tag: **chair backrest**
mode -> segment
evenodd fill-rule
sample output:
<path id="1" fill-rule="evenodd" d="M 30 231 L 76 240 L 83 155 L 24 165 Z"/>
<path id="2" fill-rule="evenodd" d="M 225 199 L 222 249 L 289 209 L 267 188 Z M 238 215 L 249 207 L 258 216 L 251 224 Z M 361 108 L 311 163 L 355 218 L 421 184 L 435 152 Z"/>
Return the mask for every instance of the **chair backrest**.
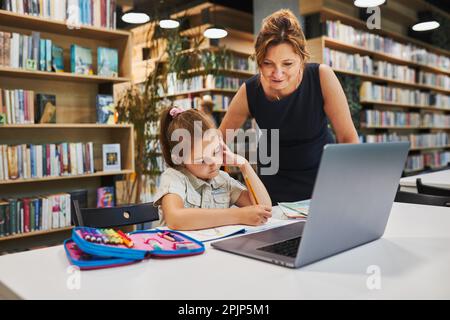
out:
<path id="1" fill-rule="evenodd" d="M 440 196 L 450 197 L 450 189 L 439 187 L 432 186 L 423 184 L 421 178 L 417 178 L 416 180 L 416 184 L 418 192 L 418 193 L 431 195 Z"/>
<path id="2" fill-rule="evenodd" d="M 85 226 L 99 228 L 106 228 L 124 226 L 145 223 L 155 221 L 159 219 L 158 208 L 153 206 L 153 202 L 147 203 L 104 208 L 79 208 L 78 200 L 74 200 L 73 202 L 75 210 L 75 215 L 74 223 L 78 226 Z"/>
<path id="3" fill-rule="evenodd" d="M 446 197 L 429 195 L 410 192 L 398 191 L 394 201 L 397 202 L 420 204 L 426 205 L 439 206 L 450 207 L 450 197 Z"/>

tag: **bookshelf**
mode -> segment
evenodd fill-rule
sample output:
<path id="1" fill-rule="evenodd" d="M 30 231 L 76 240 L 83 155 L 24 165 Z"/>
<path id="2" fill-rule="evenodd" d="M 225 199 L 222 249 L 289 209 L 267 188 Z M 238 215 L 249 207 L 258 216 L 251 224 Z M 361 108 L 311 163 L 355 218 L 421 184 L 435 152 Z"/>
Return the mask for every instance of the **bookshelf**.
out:
<path id="1" fill-rule="evenodd" d="M 361 126 L 357 128 L 362 139 L 368 142 L 373 140 L 382 141 L 413 140 L 404 174 L 416 173 L 426 169 L 437 169 L 441 166 L 445 167 L 450 160 L 450 149 L 448 140 L 450 136 L 450 83 L 450 52 L 409 37 L 400 33 L 406 31 L 401 22 L 388 19 L 397 10 L 403 11 L 405 3 L 391 4 L 382 7 L 382 29 L 368 30 L 366 23 L 358 18 L 358 9 L 351 4 L 340 0 L 306 1 L 299 10 L 305 17 L 306 30 L 310 26 L 307 36 L 307 45 L 312 55 L 312 61 L 330 65 L 336 74 L 360 79 L 361 87 L 357 101 L 360 106 Z M 347 35 L 353 34 L 347 26 L 367 34 L 346 40 Z M 368 122 L 367 114 L 373 112 L 377 117 L 375 122 Z M 434 164 L 440 158 L 443 162 L 438 166 L 426 163 L 425 159 L 432 159 Z M 389 46 L 375 45 L 380 38 L 384 42 L 392 40 Z M 418 54 L 407 55 L 409 50 L 419 49 L 422 55 Z M 414 1 L 413 8 L 420 5 L 421 1 Z M 343 32 L 339 33 L 338 28 L 348 28 Z M 408 124 L 414 117 L 415 125 Z M 366 82 L 370 83 L 368 95 Z M 329 20 L 335 24 L 328 25 Z M 425 104 L 422 99 L 428 99 Z M 396 91 L 395 96 L 390 93 Z M 391 123 L 394 118 L 395 124 Z"/>
<path id="2" fill-rule="evenodd" d="M 132 32 L 82 25 L 78 28 L 69 28 L 66 23 L 36 16 L 26 15 L 0 10 L 0 32 L 13 32 L 28 35 L 35 31 L 40 33 L 41 38 L 50 39 L 55 44 L 63 48 L 64 64 L 64 72 L 33 71 L 0 66 L 0 88 L 8 90 L 17 89 L 32 90 L 35 94 L 40 93 L 56 95 L 56 123 L 42 124 L 0 124 L 0 145 L 45 144 L 57 144 L 62 142 L 75 143 L 93 143 L 93 173 L 54 176 L 50 175 L 37 178 L 21 178 L 10 180 L 0 180 L 0 194 L 2 199 L 36 197 L 83 189 L 87 191 L 88 206 L 96 207 L 96 188 L 105 185 L 112 185 L 117 177 L 134 173 L 134 141 L 133 124 L 96 124 L 96 94 L 115 94 L 115 85 L 125 85 L 131 81 L 132 67 Z M 70 47 L 72 43 L 91 49 L 94 73 L 97 69 L 97 47 L 114 48 L 118 50 L 118 65 L 119 73 L 117 77 L 74 74 L 70 72 Z M 72 226 L 45 230 L 39 230 L 0 237 L 0 252 L 27 249 L 57 243 L 69 237 Z M 102 144 L 119 143 L 121 147 L 121 171 L 103 171 L 102 154 Z"/>

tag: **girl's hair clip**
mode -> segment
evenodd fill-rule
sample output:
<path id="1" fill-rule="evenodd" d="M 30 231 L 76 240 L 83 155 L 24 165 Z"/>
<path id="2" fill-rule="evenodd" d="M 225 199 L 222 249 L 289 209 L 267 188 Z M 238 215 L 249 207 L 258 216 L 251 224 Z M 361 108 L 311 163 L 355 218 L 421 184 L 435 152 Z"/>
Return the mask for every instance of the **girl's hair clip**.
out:
<path id="1" fill-rule="evenodd" d="M 169 113 L 172 117 L 173 118 L 174 118 L 180 114 L 186 110 L 184 110 L 182 109 L 177 107 L 173 107 L 169 112 Z"/>

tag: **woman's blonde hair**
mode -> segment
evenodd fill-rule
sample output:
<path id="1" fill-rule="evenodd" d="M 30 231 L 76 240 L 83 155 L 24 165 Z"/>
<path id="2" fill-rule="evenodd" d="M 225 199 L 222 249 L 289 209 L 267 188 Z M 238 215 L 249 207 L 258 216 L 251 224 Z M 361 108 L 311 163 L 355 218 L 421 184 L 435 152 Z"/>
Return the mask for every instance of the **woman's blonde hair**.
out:
<path id="1" fill-rule="evenodd" d="M 275 12 L 263 20 L 262 25 L 255 44 L 255 54 L 258 65 L 261 66 L 265 57 L 267 51 L 270 46 L 285 43 L 290 44 L 295 52 L 300 56 L 303 62 L 305 62 L 309 59 L 310 55 L 306 48 L 306 40 L 302 29 L 298 20 L 290 9 L 282 9 Z"/>

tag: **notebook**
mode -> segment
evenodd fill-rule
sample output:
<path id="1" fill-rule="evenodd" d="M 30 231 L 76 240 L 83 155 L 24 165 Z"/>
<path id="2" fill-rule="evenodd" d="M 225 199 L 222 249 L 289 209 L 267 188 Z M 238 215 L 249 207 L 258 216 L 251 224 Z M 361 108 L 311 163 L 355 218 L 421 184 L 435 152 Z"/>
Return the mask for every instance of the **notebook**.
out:
<path id="1" fill-rule="evenodd" d="M 259 226 L 237 225 L 222 226 L 214 228 L 198 230 L 186 231 L 182 233 L 198 241 L 205 242 L 216 240 L 232 236 L 243 233 L 247 234 L 266 230 L 284 225 L 295 222 L 297 221 L 285 220 L 274 219 L 270 218 L 266 224 Z M 163 230 L 169 230 L 169 227 L 159 227 L 156 229 Z"/>

